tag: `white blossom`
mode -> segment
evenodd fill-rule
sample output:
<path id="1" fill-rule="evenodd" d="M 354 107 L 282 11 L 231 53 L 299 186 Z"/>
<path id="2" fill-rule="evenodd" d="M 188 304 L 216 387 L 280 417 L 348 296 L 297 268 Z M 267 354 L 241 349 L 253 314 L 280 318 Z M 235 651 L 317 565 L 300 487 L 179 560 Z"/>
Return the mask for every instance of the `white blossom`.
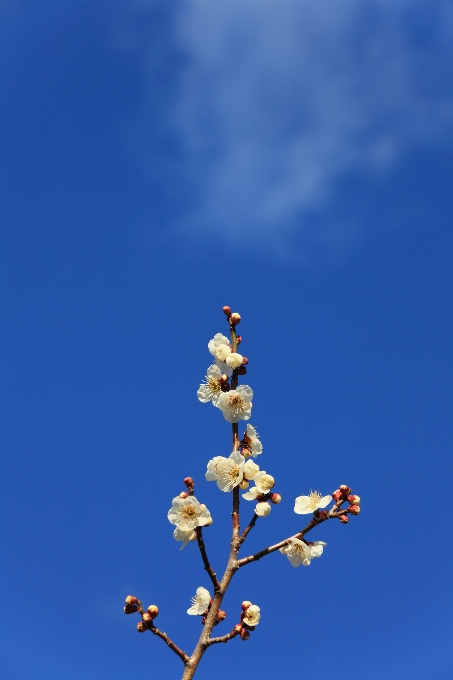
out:
<path id="1" fill-rule="evenodd" d="M 252 405 L 253 391 L 248 385 L 243 385 L 227 392 L 222 392 L 219 402 L 219 408 L 221 409 L 226 420 L 231 423 L 236 423 L 240 420 L 247 420 L 250 418 Z"/>
<path id="2" fill-rule="evenodd" d="M 294 512 L 297 514 L 310 514 L 321 508 L 325 508 L 332 499 L 332 495 L 327 495 L 322 497 L 320 493 L 315 491 L 310 491 L 310 496 L 300 496 L 295 499 L 295 503 Z"/>
<path id="3" fill-rule="evenodd" d="M 186 612 L 190 615 L 203 615 L 206 611 L 211 601 L 211 596 L 208 590 L 203 587 L 198 587 L 196 593 L 196 595 L 191 599 L 192 605 Z"/>
<path id="4" fill-rule="evenodd" d="M 216 361 L 216 364 L 223 374 L 224 372 L 229 378 L 232 374 L 233 369 L 225 363 L 225 360 L 230 353 L 231 355 L 231 346 L 228 338 L 221 333 L 217 333 L 212 340 L 209 341 L 208 346 L 208 351 L 212 354 Z"/>
<path id="5" fill-rule="evenodd" d="M 246 437 L 250 440 L 249 444 L 251 451 L 252 456 L 255 457 L 262 453 L 263 447 L 258 434 L 255 428 L 251 424 L 247 424 L 246 433 Z"/>
<path id="6" fill-rule="evenodd" d="M 268 516 L 271 511 L 271 507 L 269 503 L 267 502 L 258 502 L 255 508 L 255 512 L 257 516 L 263 517 Z"/>
<path id="7" fill-rule="evenodd" d="M 227 460 L 224 456 L 216 456 L 209 461 L 207 466 L 206 477 L 207 481 L 215 481 L 217 478 L 217 468 L 218 464 L 222 461 Z"/>
<path id="8" fill-rule="evenodd" d="M 242 365 L 243 361 L 243 357 L 241 354 L 233 352 L 226 356 L 225 362 L 230 368 L 235 369 Z"/>
<path id="9" fill-rule="evenodd" d="M 310 564 L 312 556 L 310 547 L 302 541 L 296 538 L 291 538 L 286 545 L 279 550 L 282 554 L 287 556 L 290 563 L 293 567 L 299 567 L 300 565 L 307 566 Z"/>
<path id="10" fill-rule="evenodd" d="M 272 489 L 275 484 L 275 479 L 264 471 L 261 471 L 256 474 L 254 478 L 254 482 L 260 493 L 266 494 Z"/>
<path id="11" fill-rule="evenodd" d="M 230 343 L 228 338 L 221 333 L 217 333 L 214 338 L 209 341 L 208 345 L 208 349 L 210 353 L 214 356 L 216 356 L 216 351 L 219 346 L 225 345 L 229 347 Z"/>
<path id="12" fill-rule="evenodd" d="M 243 471 L 245 460 L 243 456 L 237 451 L 233 451 L 229 458 L 225 458 L 216 465 L 217 485 L 222 491 L 226 492 L 230 491 L 241 483 L 243 479 Z"/>
<path id="13" fill-rule="evenodd" d="M 320 557 L 323 552 L 324 547 L 328 544 L 322 541 L 316 541 L 309 545 L 309 546 L 311 554 L 311 559 L 315 558 Z"/>
<path id="14" fill-rule="evenodd" d="M 194 530 L 190 529 L 186 531 L 181 530 L 179 527 L 176 527 L 173 533 L 173 536 L 177 542 L 182 540 L 183 544 L 180 549 L 181 550 L 190 542 L 196 540 L 196 533 Z"/>
<path id="15" fill-rule="evenodd" d="M 204 526 L 212 523 L 212 519 L 209 511 L 204 504 L 200 504 L 194 496 L 190 496 L 183 498 L 178 496 L 173 499 L 171 508 L 168 512 L 168 517 L 169 521 L 183 531 L 193 530 L 198 526 Z"/>
<path id="16" fill-rule="evenodd" d="M 251 488 L 246 492 L 247 493 L 242 494 L 242 497 L 247 500 L 256 500 L 257 496 L 261 493 L 258 488 L 255 486 Z"/>
<path id="17" fill-rule="evenodd" d="M 220 380 L 222 373 L 219 367 L 215 363 L 207 369 L 206 379 L 205 377 L 206 382 L 201 384 L 197 392 L 198 399 L 203 403 L 212 402 L 214 406 L 218 407 L 220 396 L 222 393 Z"/>
<path id="18" fill-rule="evenodd" d="M 256 475 L 259 471 L 259 466 L 251 460 L 249 458 L 245 464 L 243 470 L 243 474 L 245 479 L 248 480 L 253 480 Z"/>
<path id="19" fill-rule="evenodd" d="M 260 607 L 252 604 L 245 610 L 244 615 L 243 622 L 247 625 L 253 627 L 259 624 L 260 618 Z"/>

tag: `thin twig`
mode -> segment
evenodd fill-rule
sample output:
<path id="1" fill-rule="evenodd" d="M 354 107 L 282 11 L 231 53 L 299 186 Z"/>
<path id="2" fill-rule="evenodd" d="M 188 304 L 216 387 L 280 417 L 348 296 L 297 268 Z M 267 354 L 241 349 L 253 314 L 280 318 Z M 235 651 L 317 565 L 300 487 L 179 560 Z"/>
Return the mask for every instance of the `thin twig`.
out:
<path id="1" fill-rule="evenodd" d="M 214 587 L 214 591 L 216 592 L 219 590 L 220 586 L 219 582 L 217 578 L 216 574 L 210 564 L 207 554 L 204 542 L 202 535 L 202 527 L 197 527 L 195 531 L 196 531 L 197 540 L 203 562 L 204 568 L 207 572 L 211 580 Z"/>
<path id="2" fill-rule="evenodd" d="M 208 639 L 206 644 L 209 646 L 213 644 L 221 643 L 225 643 L 237 636 L 240 632 L 240 628 L 238 631 L 234 628 L 231 632 L 223 636 Z"/>
<path id="3" fill-rule="evenodd" d="M 254 526 L 259 516 L 255 513 L 251 520 L 243 532 L 239 539 L 239 545 L 240 547 L 245 540 L 248 534 Z"/>
<path id="4" fill-rule="evenodd" d="M 166 643 L 171 650 L 180 657 L 185 664 L 189 661 L 189 656 L 183 651 L 174 643 L 171 640 L 165 632 L 163 632 L 153 625 L 148 628 L 154 635 L 156 635 L 166 642 Z"/>

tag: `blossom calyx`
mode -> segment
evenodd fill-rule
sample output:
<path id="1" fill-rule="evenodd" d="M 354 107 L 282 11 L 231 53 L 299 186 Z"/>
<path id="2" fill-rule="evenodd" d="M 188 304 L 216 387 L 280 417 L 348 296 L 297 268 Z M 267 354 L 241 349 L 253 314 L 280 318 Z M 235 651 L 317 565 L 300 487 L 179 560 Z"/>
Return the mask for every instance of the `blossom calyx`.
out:
<path id="1" fill-rule="evenodd" d="M 151 617 L 153 619 L 157 617 L 159 613 L 159 610 L 157 606 L 155 605 L 150 605 L 147 610 L 147 611 Z"/>
<path id="2" fill-rule="evenodd" d="M 232 313 L 230 316 L 230 321 L 232 326 L 235 326 L 240 323 L 241 319 L 241 317 L 239 313 Z"/>

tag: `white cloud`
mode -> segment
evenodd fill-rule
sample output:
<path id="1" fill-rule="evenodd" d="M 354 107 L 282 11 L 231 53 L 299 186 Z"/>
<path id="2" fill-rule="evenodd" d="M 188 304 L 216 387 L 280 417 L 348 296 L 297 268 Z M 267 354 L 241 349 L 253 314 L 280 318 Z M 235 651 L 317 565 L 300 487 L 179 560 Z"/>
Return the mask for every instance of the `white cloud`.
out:
<path id="1" fill-rule="evenodd" d="M 172 48 L 185 56 L 174 66 L 174 90 L 166 114 L 166 128 L 180 143 L 178 156 L 172 160 L 174 171 L 190 183 L 192 199 L 175 223 L 175 228 L 190 235 L 206 235 L 226 241 L 239 234 L 243 243 L 285 252 L 293 234 L 308 236 L 329 249 L 342 250 L 357 232 L 344 224 L 309 227 L 305 216 L 308 211 L 325 211 L 337 180 L 350 172 L 384 173 L 414 145 L 437 142 L 452 129 L 453 109 L 452 82 L 453 24 L 451 3 L 373 2 L 346 0 L 188 0 L 173 7 Z"/>

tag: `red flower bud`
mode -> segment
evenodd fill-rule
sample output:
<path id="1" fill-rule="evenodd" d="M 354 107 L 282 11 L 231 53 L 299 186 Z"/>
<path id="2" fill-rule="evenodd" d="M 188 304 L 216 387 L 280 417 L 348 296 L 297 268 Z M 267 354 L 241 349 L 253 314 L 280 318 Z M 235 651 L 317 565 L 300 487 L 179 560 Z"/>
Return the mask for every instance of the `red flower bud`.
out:
<path id="1" fill-rule="evenodd" d="M 349 505 L 348 511 L 350 514 L 357 515 L 359 514 L 361 510 L 359 505 L 351 505 L 350 507 Z"/>
<path id="2" fill-rule="evenodd" d="M 333 500 L 337 502 L 339 500 L 342 498 L 342 494 L 340 490 L 337 490 L 333 492 L 332 495 Z"/>
<path id="3" fill-rule="evenodd" d="M 227 306 L 224 306 L 222 309 L 223 313 L 228 317 L 230 316 L 232 312 L 231 307 Z"/>
<path id="4" fill-rule="evenodd" d="M 243 365 L 247 365 L 249 362 L 248 358 L 245 356 L 243 356 L 243 360 L 242 363 Z"/>
<path id="5" fill-rule="evenodd" d="M 347 499 L 350 504 L 353 505 L 359 505 L 360 503 L 360 497 L 356 495 L 349 495 Z"/>
<path id="6" fill-rule="evenodd" d="M 152 617 L 150 613 L 149 612 L 145 612 L 142 616 L 142 620 L 146 623 L 148 623 L 152 621 Z"/>
<path id="7" fill-rule="evenodd" d="M 280 494 L 274 493 L 272 493 L 269 498 L 270 501 L 275 504 L 279 504 L 280 503 L 282 499 Z"/>
<path id="8" fill-rule="evenodd" d="M 138 611 L 138 609 L 137 605 L 131 604 L 127 604 L 124 606 L 124 610 L 125 614 L 130 614 L 134 613 Z"/>
<path id="9" fill-rule="evenodd" d="M 347 524 L 349 522 L 349 518 L 345 515 L 341 515 L 339 518 L 340 522 L 344 524 Z"/>
<path id="10" fill-rule="evenodd" d="M 243 611 L 246 611 L 248 608 L 252 603 L 249 601 L 243 601 L 242 605 L 241 606 Z"/>
<path id="11" fill-rule="evenodd" d="M 236 337 L 237 345 L 239 345 L 242 341 L 243 337 L 242 339 L 242 335 L 241 337 L 240 335 Z"/>
<path id="12" fill-rule="evenodd" d="M 126 604 L 133 604 L 137 605 L 138 603 L 139 602 L 137 597 L 133 596 L 127 596 L 125 600 Z"/>
<path id="13" fill-rule="evenodd" d="M 345 485 L 341 485 L 339 488 L 340 491 L 343 497 L 346 499 L 350 492 L 351 491 L 349 487 Z"/>
<path id="14" fill-rule="evenodd" d="M 194 481 L 191 477 L 187 477 L 182 481 L 184 481 L 184 485 L 185 484 L 189 491 L 192 491 L 194 487 Z"/>
<path id="15" fill-rule="evenodd" d="M 230 317 L 231 324 L 234 326 L 235 326 L 240 323 L 241 319 L 241 317 L 239 313 L 232 313 Z"/>
<path id="16" fill-rule="evenodd" d="M 227 616 L 227 614 L 225 611 L 221 610 L 219 610 L 217 614 L 217 618 L 219 621 L 223 621 Z"/>
<path id="17" fill-rule="evenodd" d="M 148 627 L 147 628 L 147 624 L 142 621 L 141 621 L 137 624 L 137 628 L 138 632 L 142 633 L 146 631 Z"/>
<path id="18" fill-rule="evenodd" d="M 159 613 L 159 610 L 157 606 L 155 605 L 150 605 L 147 610 L 151 617 L 153 619 L 157 617 Z"/>
<path id="19" fill-rule="evenodd" d="M 247 630 L 243 628 L 242 628 L 240 632 L 240 636 L 242 640 L 248 640 L 250 637 L 250 632 Z"/>

